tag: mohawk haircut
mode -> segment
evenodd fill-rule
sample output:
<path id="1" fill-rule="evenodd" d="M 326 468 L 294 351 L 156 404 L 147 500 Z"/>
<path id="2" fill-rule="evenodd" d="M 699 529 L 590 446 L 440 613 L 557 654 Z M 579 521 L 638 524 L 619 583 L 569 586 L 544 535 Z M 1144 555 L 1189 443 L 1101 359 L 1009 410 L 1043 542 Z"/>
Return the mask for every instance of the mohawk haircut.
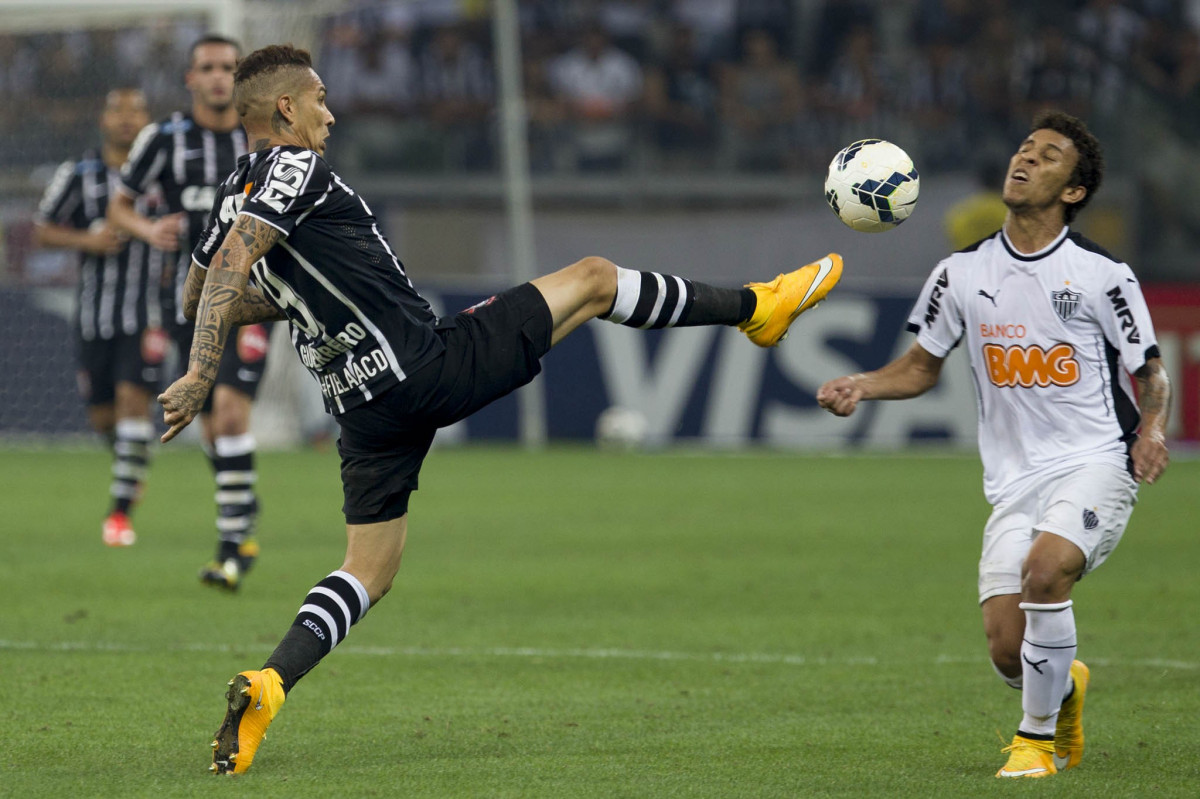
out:
<path id="1" fill-rule="evenodd" d="M 283 73 L 312 69 L 312 58 L 308 51 L 286 44 L 267 46 L 254 51 L 239 61 L 234 76 L 234 104 L 239 115 L 243 117 L 249 112 L 252 102 L 280 88 Z"/>
<path id="2" fill-rule="evenodd" d="M 1043 112 L 1034 118 L 1030 132 L 1043 129 L 1051 130 L 1071 139 L 1077 151 L 1078 160 L 1069 178 L 1069 186 L 1083 186 L 1086 191 L 1084 198 L 1079 202 L 1065 205 L 1065 220 L 1068 225 L 1090 201 L 1102 183 L 1105 167 L 1104 157 L 1100 143 L 1081 120 L 1064 112 L 1051 110 Z"/>

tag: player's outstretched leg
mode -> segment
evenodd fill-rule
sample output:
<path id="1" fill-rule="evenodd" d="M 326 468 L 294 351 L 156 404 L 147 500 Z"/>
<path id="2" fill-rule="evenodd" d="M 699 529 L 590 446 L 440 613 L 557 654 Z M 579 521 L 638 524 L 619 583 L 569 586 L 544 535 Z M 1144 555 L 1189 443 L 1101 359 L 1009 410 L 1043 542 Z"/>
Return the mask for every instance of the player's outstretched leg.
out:
<path id="1" fill-rule="evenodd" d="M 1082 758 L 1084 749 L 1084 736 L 1082 718 L 1085 697 L 1090 679 L 1090 670 L 1082 661 L 1074 660 L 1070 668 L 1072 684 L 1071 692 L 1062 702 L 1056 725 L 1054 741 L 1054 762 L 1059 771 L 1073 768 L 1079 764 Z"/>
<path id="2" fill-rule="evenodd" d="M 785 339 L 791 324 L 800 314 L 816 306 L 840 280 L 843 268 L 842 258 L 838 254 L 832 253 L 817 261 L 792 272 L 779 275 L 769 283 L 751 283 L 746 286 L 755 293 L 758 301 L 753 316 L 737 326 L 759 347 L 773 347 Z"/>
<path id="3" fill-rule="evenodd" d="M 241 774 L 248 770 L 271 722 L 286 699 L 280 676 L 271 667 L 259 671 L 241 672 L 228 682 L 226 715 L 212 742 L 213 760 L 210 771 L 220 774 Z"/>
<path id="4" fill-rule="evenodd" d="M 743 288 L 724 288 L 671 275 L 625 268 L 599 257 L 589 257 L 559 271 L 532 281 L 546 301 L 554 320 L 552 343 L 557 342 L 592 317 L 638 329 L 716 325 L 738 326 L 760 347 L 774 346 L 785 338 L 790 325 L 800 314 L 818 304 L 839 281 L 842 271 L 842 258 L 835 253 L 765 284 L 752 283 Z"/>

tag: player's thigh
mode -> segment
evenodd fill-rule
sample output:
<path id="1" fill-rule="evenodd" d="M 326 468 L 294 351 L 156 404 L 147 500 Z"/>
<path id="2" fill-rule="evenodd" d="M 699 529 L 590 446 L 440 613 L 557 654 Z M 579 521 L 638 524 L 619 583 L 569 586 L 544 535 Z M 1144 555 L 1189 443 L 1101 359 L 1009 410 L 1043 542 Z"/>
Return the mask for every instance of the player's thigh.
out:
<path id="1" fill-rule="evenodd" d="M 400 389 L 405 401 L 395 411 L 420 423 L 443 427 L 465 418 L 499 398 L 532 381 L 541 371 L 540 359 L 551 347 L 552 323 L 550 311 L 540 293 L 530 284 L 523 284 L 499 294 L 455 316 L 455 327 L 439 331 L 446 348 L 441 356 L 409 377 Z"/>
<path id="2" fill-rule="evenodd" d="M 166 346 L 164 333 L 159 328 L 148 328 L 136 334 L 120 336 L 114 339 L 113 362 L 113 377 L 115 384 L 115 394 L 116 414 L 118 418 L 141 418 L 149 415 L 148 401 L 156 392 L 165 377 Z"/>
<path id="3" fill-rule="evenodd" d="M 373 401 L 336 416 L 340 431 L 337 446 L 341 461 L 341 476 L 344 496 L 343 511 L 348 525 L 370 525 L 399 518 L 407 514 L 410 494 L 417 489 L 419 473 L 434 438 L 435 428 L 419 422 L 414 424 L 405 407 L 407 400 L 404 389 L 400 387 L 387 392 Z"/>
<path id="4" fill-rule="evenodd" d="M 1101 462 L 1086 465 L 1055 479 L 1045 490 L 1035 526 L 1037 530 L 1051 533 L 1071 543 L 1082 553 L 1085 561 L 1082 574 L 1092 572 L 1109 557 L 1121 540 L 1137 499 L 1137 484 L 1127 471 L 1115 465 Z"/>
<path id="5" fill-rule="evenodd" d="M 1035 533 L 1034 524 L 1035 497 L 1028 495 L 996 505 L 984 528 L 978 576 L 979 600 L 981 604 L 994 596 L 1021 594 L 1022 567 L 1032 545 Z"/>
<path id="6" fill-rule="evenodd" d="M 78 391 L 83 402 L 90 408 L 98 406 L 112 406 L 115 399 L 115 388 L 116 384 L 114 369 L 116 347 L 113 339 L 97 339 L 87 340 L 79 339 L 77 343 L 77 353 L 78 367 L 76 375 Z"/>

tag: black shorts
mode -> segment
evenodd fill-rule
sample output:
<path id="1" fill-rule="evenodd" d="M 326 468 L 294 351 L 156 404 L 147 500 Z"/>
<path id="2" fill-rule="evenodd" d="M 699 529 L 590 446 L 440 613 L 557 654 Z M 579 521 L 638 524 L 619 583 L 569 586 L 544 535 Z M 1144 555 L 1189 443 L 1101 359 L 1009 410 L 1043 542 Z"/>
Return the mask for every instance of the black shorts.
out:
<path id="1" fill-rule="evenodd" d="M 114 401 L 116 384 L 122 381 L 138 385 L 153 393 L 158 391 L 165 376 L 164 366 L 168 345 L 167 335 L 161 328 L 153 327 L 132 335 L 121 334 L 109 339 L 78 340 L 79 373 L 78 384 L 81 397 L 87 406 L 107 405 Z"/>
<path id="2" fill-rule="evenodd" d="M 338 442 L 345 502 L 343 508 L 348 524 L 365 524 L 390 520 L 407 514 L 409 494 L 417 488 L 420 467 L 432 443 L 436 429 L 460 421 L 491 402 L 532 381 L 541 370 L 539 359 L 550 349 L 553 322 L 550 310 L 539 290 L 527 283 L 497 295 L 455 316 L 455 326 L 438 330 L 446 349 L 436 360 L 408 376 L 407 380 L 365 404 L 336 417 L 342 431 Z"/>
<path id="3" fill-rule="evenodd" d="M 266 366 L 272 322 L 235 327 L 231 333 L 225 347 L 214 386 L 223 385 L 235 388 L 253 400 L 257 394 Z M 175 326 L 172 332 L 179 358 L 179 373 L 186 371 L 191 348 L 194 326 L 189 324 Z M 207 413 L 212 411 L 213 392 L 209 392 L 201 411 Z"/>

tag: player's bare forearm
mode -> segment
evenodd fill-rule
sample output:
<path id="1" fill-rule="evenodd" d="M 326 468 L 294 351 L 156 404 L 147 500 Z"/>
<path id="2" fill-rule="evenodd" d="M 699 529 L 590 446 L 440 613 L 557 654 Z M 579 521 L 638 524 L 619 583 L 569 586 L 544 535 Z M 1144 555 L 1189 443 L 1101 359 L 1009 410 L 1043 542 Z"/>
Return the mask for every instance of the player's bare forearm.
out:
<path id="1" fill-rule="evenodd" d="M 915 397 L 924 393 L 938 383 L 943 359 L 931 354 L 915 342 L 906 353 L 878 370 L 838 378 L 823 384 L 816 395 L 820 406 L 839 416 L 847 416 L 854 412 L 860 400 L 903 399 Z"/>
<path id="2" fill-rule="evenodd" d="M 227 337 L 239 310 L 247 285 L 248 277 L 246 273 L 232 269 L 210 269 L 201 294 L 197 309 L 188 371 L 211 387 L 215 380 Z"/>
<path id="3" fill-rule="evenodd" d="M 195 326 L 187 373 L 169 387 L 158 399 L 164 410 L 164 420 L 170 429 L 161 437 L 164 443 L 175 437 L 199 412 L 215 380 L 227 337 L 233 326 L 249 319 L 260 318 L 265 312 L 260 303 L 266 302 L 257 291 L 248 290 L 250 267 L 283 236 L 279 230 L 247 215 L 239 215 L 205 274 L 196 269 L 189 271 L 189 291 L 199 293 L 195 316 Z"/>
<path id="4" fill-rule="evenodd" d="M 233 312 L 232 324 L 235 326 L 253 324 L 269 321 L 283 321 L 287 317 L 263 295 L 255 286 L 247 284 L 241 302 Z M 184 316 L 193 323 L 197 317 L 200 298 L 205 282 L 206 270 L 194 265 L 190 270 L 184 290 L 183 305 Z"/>
<path id="5" fill-rule="evenodd" d="M 1165 438 L 1165 434 L 1169 415 L 1171 389 L 1169 378 L 1160 358 L 1152 358 L 1135 375 L 1138 382 L 1140 407 L 1142 416 L 1142 434 L 1156 433 Z"/>
<path id="6" fill-rule="evenodd" d="M 1152 358 L 1135 373 L 1139 390 L 1139 402 L 1142 415 L 1141 431 L 1130 452 L 1135 479 L 1148 483 L 1154 483 L 1165 470 L 1169 462 L 1169 456 L 1166 445 L 1166 429 L 1169 416 L 1170 396 L 1170 381 L 1160 358 Z"/>

